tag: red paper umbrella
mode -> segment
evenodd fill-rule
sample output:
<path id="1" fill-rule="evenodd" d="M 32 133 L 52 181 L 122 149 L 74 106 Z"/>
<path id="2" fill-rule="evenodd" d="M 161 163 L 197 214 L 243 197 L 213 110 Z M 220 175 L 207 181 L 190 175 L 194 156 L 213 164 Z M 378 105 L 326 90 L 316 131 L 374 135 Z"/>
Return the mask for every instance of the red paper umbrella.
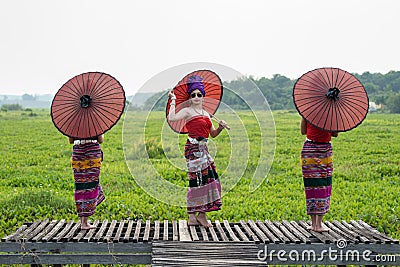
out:
<path id="1" fill-rule="evenodd" d="M 359 125 L 365 118 L 367 114 L 369 106 L 369 102 L 367 94 L 362 84 L 355 76 L 343 70 L 336 68 L 320 68 L 308 72 L 301 76 L 294 85 L 293 92 L 294 103 L 301 116 L 309 123 L 321 129 L 334 132 L 348 131 Z"/>
<path id="2" fill-rule="evenodd" d="M 79 139 L 87 139 L 94 138 L 110 129 L 116 124 L 123 112 L 125 104 L 125 93 L 120 83 L 113 77 L 107 74 L 99 72 L 89 72 L 75 76 L 64 84 L 57 92 L 52 102 L 51 109 L 52 120 L 54 124 L 60 132 L 67 136 Z"/>
<path id="3" fill-rule="evenodd" d="M 192 72 L 188 74 L 174 87 L 173 92 L 176 97 L 176 112 L 179 112 L 182 108 L 188 107 L 189 101 L 189 96 L 187 92 L 188 82 L 188 78 L 192 76 L 199 76 L 203 78 L 204 89 L 206 94 L 204 98 L 203 107 L 209 114 L 213 115 L 217 110 L 219 106 L 223 93 L 223 89 L 222 82 L 220 78 L 217 74 L 212 71 L 208 70 L 198 70 Z M 166 117 L 169 125 L 175 132 L 183 134 L 189 133 L 185 125 L 186 121 L 185 120 L 173 121 L 168 121 L 168 116 L 170 107 L 171 99 L 168 99 L 166 110 Z"/>

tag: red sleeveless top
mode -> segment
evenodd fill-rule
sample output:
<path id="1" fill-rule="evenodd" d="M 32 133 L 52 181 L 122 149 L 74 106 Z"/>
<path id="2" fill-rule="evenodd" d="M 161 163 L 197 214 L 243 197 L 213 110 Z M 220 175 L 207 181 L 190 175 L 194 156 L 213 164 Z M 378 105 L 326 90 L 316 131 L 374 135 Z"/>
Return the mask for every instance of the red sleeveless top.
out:
<path id="1" fill-rule="evenodd" d="M 195 116 L 190 119 L 190 120 L 186 122 L 186 129 L 187 127 L 189 137 L 194 138 L 200 137 L 208 138 L 210 133 L 210 128 L 212 127 L 212 123 L 209 117 L 207 116 Z"/>
<path id="2" fill-rule="evenodd" d="M 306 133 L 307 139 L 311 140 L 315 142 L 330 142 L 331 140 L 331 132 L 325 131 L 318 128 L 308 123 L 307 124 L 307 131 Z"/>

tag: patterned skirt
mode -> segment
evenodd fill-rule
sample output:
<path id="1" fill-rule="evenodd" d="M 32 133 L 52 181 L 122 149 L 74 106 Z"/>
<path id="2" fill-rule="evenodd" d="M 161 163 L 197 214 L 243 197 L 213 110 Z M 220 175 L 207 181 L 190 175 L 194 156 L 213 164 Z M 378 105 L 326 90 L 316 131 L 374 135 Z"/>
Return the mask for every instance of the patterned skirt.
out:
<path id="1" fill-rule="evenodd" d="M 330 200 L 332 188 L 332 182 L 333 164 L 332 157 L 333 155 L 331 143 L 319 143 L 310 141 L 306 141 L 303 146 L 301 154 L 302 170 L 306 199 L 306 207 L 308 215 L 323 215 L 329 211 L 330 207 Z"/>
<path id="2" fill-rule="evenodd" d="M 72 161 L 72 165 L 75 183 L 75 190 L 74 195 L 77 211 L 79 217 L 87 217 L 93 215 L 97 207 L 105 198 L 102 188 L 99 182 L 100 170 L 102 162 L 102 151 L 98 143 L 86 143 L 88 144 L 73 145 Z"/>
<path id="3" fill-rule="evenodd" d="M 188 140 L 185 146 L 185 156 L 188 170 L 189 186 L 187 197 L 187 213 L 206 212 L 220 210 L 222 205 L 221 196 L 221 187 L 215 165 L 214 161 L 208 151 L 206 139 L 196 144 L 192 143 Z"/>

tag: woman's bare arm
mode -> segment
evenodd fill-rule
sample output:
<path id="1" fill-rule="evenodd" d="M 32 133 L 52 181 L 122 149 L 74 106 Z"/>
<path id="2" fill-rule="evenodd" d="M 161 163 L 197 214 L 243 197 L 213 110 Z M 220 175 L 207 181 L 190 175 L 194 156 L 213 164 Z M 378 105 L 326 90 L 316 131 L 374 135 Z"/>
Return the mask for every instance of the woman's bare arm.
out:
<path id="1" fill-rule="evenodd" d="M 307 131 L 307 124 L 305 119 L 303 117 L 301 120 L 301 124 L 300 126 L 301 130 L 301 134 L 304 135 L 306 135 Z"/>

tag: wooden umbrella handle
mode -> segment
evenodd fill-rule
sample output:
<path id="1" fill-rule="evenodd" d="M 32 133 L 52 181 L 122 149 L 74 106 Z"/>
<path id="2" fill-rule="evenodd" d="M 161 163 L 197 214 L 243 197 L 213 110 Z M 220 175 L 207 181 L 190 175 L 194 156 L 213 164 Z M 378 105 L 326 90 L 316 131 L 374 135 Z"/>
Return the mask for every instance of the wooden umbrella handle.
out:
<path id="1" fill-rule="evenodd" d="M 222 121 L 218 119 L 215 115 L 211 114 L 210 113 L 211 117 L 212 117 L 219 123 Z M 228 130 L 230 130 L 230 126 L 227 124 L 224 126 L 222 126 Z"/>

